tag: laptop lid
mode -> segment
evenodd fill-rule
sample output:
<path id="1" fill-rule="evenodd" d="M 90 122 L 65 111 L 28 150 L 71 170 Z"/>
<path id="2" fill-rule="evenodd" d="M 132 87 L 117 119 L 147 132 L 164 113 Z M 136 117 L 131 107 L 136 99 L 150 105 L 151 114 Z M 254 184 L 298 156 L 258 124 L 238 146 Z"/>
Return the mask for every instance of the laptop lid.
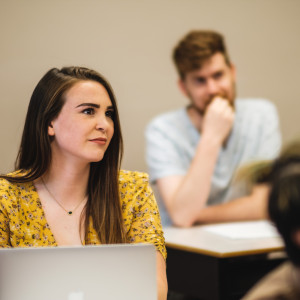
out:
<path id="1" fill-rule="evenodd" d="M 156 274 L 156 252 L 153 245 L 143 244 L 120 244 L 116 245 L 85 246 L 75 247 L 28 248 L 0 249 L 0 300 L 97 300 L 101 299 L 110 300 L 120 299 L 137 300 L 152 300 L 157 299 Z"/>

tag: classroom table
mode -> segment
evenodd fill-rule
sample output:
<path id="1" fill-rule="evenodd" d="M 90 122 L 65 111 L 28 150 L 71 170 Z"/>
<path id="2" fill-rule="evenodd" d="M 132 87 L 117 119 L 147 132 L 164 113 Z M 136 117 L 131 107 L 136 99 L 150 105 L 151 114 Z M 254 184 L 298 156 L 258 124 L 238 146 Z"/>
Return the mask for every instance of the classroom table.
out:
<path id="1" fill-rule="evenodd" d="M 227 224 L 196 226 L 189 228 L 166 227 L 164 231 L 168 255 L 167 260 L 167 271 L 169 290 L 203 300 L 231 300 L 240 299 L 258 280 L 275 267 L 286 260 L 283 243 L 281 239 L 278 235 L 266 234 L 261 231 L 257 225 L 266 225 L 259 221 L 260 222 L 243 222 Z M 217 233 L 209 230 L 233 225 L 237 229 L 241 230 L 244 226 L 253 226 L 253 230 L 249 232 L 251 236 L 230 237 L 226 236 L 226 229 L 224 234 Z M 230 229 L 229 233 L 234 231 Z"/>

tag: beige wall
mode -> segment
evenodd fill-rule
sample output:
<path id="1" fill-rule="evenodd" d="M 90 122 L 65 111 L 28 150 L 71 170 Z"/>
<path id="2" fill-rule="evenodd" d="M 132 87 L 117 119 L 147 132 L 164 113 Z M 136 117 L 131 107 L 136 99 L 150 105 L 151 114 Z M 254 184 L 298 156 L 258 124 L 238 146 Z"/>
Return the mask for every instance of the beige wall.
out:
<path id="1" fill-rule="evenodd" d="M 118 99 L 125 142 L 124 168 L 139 170 L 147 170 L 144 158 L 144 129 L 149 120 L 160 112 L 177 108 L 185 104 L 186 100 L 180 94 L 176 85 L 177 76 L 170 57 L 173 46 L 181 36 L 191 29 L 202 28 L 219 30 L 226 36 L 230 55 L 237 67 L 238 83 L 238 95 L 270 98 L 277 106 L 280 114 L 283 137 L 286 142 L 299 133 L 300 92 L 299 83 L 300 57 L 300 1 L 296 0 L 158 0 L 113 0 L 107 1 L 93 0 L 21 1 L 3 1 L 0 6 L 0 91 L 1 95 L 0 126 L 1 141 L 0 158 L 0 173 L 12 170 L 19 143 L 26 111 L 30 96 L 37 82 L 49 68 L 70 65 L 84 65 L 98 70 L 110 80 Z"/>

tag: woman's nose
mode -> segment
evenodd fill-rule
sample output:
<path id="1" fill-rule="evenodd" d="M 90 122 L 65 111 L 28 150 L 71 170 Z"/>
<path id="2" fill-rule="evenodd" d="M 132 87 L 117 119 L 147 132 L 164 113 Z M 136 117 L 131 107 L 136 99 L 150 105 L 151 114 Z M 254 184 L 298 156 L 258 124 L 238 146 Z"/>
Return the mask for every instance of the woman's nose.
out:
<path id="1" fill-rule="evenodd" d="M 99 130 L 106 131 L 109 125 L 109 123 L 106 117 L 107 116 L 99 116 L 97 119 L 96 129 Z"/>

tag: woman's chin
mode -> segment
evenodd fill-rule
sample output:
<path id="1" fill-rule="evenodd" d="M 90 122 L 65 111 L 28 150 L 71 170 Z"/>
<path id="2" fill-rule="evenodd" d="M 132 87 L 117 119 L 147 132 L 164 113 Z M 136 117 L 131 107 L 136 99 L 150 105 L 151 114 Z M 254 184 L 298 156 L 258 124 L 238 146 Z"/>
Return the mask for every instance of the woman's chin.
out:
<path id="1" fill-rule="evenodd" d="M 102 160 L 104 156 L 105 155 L 100 154 L 102 155 L 99 155 L 95 157 L 91 158 L 90 162 L 94 162 L 94 163 L 102 161 Z"/>

